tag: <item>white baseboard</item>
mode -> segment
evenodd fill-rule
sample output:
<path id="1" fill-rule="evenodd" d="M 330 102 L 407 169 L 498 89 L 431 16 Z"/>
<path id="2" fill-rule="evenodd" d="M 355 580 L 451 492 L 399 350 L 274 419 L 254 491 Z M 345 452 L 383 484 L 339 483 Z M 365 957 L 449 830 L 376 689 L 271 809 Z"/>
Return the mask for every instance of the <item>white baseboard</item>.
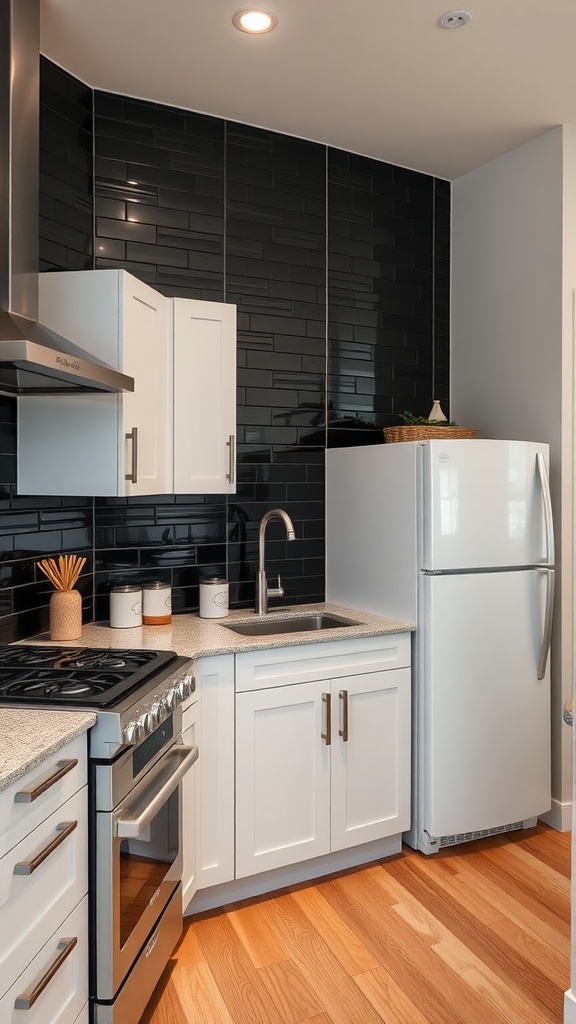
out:
<path id="1" fill-rule="evenodd" d="M 576 996 L 571 989 L 564 993 L 564 1019 L 563 1017 L 564 1024 L 576 1024 Z"/>
<path id="2" fill-rule="evenodd" d="M 572 826 L 572 801 L 561 802 L 553 799 L 551 810 L 539 816 L 540 820 L 555 829 L 562 832 L 567 832 L 571 830 Z"/>

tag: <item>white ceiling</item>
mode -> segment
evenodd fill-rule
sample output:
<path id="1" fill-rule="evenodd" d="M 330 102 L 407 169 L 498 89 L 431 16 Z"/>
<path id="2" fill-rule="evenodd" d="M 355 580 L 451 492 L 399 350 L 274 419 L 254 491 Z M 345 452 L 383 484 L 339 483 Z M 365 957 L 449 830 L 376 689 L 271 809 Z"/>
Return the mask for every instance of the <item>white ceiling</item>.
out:
<path id="1" fill-rule="evenodd" d="M 254 38 L 234 29 L 231 15 L 249 3 L 231 0 L 41 0 L 41 50 L 45 55 L 93 87 L 272 129 L 443 177 L 453 179 L 560 123 L 576 122 L 576 0 L 470 0 L 471 21 L 462 28 L 447 30 L 438 26 L 441 15 L 459 7 L 443 0 L 264 0 L 263 4 L 278 16 L 278 28 L 272 33 Z"/>

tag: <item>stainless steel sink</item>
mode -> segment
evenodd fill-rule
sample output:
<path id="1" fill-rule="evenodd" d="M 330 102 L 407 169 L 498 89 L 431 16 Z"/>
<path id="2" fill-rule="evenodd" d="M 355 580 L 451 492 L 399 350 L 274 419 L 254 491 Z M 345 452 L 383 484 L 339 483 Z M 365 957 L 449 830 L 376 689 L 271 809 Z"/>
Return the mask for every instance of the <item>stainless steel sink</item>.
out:
<path id="1" fill-rule="evenodd" d="M 251 636 L 262 636 L 309 631 L 319 631 L 354 626 L 361 624 L 356 621 L 324 613 L 317 613 L 295 617 L 285 618 L 273 616 L 269 618 L 231 624 L 226 624 L 225 628 L 242 635 Z"/>

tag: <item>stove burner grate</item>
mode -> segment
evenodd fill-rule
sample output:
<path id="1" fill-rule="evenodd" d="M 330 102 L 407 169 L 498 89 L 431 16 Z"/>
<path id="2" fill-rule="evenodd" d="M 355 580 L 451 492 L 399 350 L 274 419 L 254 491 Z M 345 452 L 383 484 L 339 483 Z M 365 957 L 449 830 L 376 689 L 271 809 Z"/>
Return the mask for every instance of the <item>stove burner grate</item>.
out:
<path id="1" fill-rule="evenodd" d="M 0 703 L 20 702 L 41 705 L 93 706 L 97 708 L 112 707 L 134 690 L 143 685 L 152 686 L 155 674 L 176 659 L 175 652 L 148 650 L 125 650 L 12 645 L 0 646 Z"/>

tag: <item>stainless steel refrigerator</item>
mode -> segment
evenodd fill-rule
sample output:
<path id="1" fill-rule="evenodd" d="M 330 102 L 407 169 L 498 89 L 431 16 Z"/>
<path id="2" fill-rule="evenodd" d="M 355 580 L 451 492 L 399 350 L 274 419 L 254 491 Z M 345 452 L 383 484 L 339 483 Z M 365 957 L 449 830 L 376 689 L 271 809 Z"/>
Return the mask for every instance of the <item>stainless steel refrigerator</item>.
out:
<path id="1" fill-rule="evenodd" d="M 426 854 L 466 840 L 531 825 L 550 808 L 550 678 L 549 655 L 554 593 L 554 539 L 548 479 L 549 445 L 527 442 L 481 439 L 411 442 L 329 450 L 326 454 L 326 600 L 414 623 L 413 674 L 412 825 L 405 839 Z"/>

